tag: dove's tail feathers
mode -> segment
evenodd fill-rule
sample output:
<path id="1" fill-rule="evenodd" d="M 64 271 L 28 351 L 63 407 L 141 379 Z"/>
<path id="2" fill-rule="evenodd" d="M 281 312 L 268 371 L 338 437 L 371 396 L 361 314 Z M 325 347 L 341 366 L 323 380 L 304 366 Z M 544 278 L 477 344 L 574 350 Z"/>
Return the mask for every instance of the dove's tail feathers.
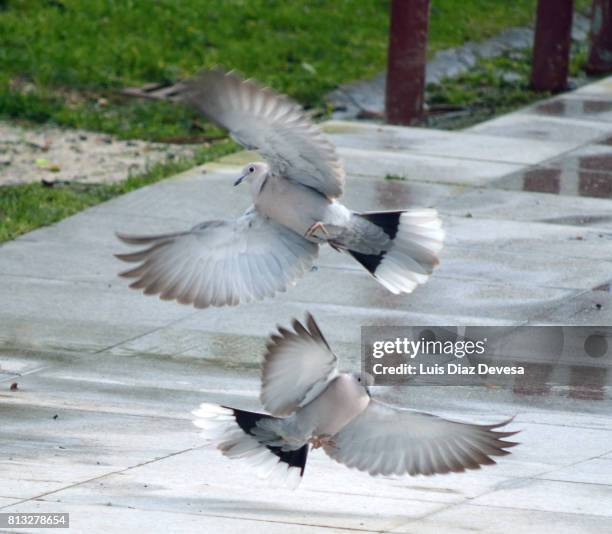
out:
<path id="1" fill-rule="evenodd" d="M 280 446 L 274 446 L 266 445 L 262 440 L 267 442 L 282 439 L 269 430 L 259 426 L 262 421 L 269 421 L 277 419 L 268 415 L 204 403 L 196 410 L 192 412 L 195 417 L 194 424 L 202 429 L 202 436 L 216 446 L 228 458 L 241 460 L 251 467 L 255 469 L 258 476 L 269 481 L 272 486 L 283 486 L 293 489 L 297 488 L 303 476 L 309 448 L 307 444 L 296 450 L 285 450 Z"/>
<path id="2" fill-rule="evenodd" d="M 358 213 L 358 216 L 378 227 L 390 240 L 379 253 L 369 254 L 353 250 L 349 247 L 346 251 L 356 260 L 382 285 L 394 294 L 411 293 L 417 285 L 425 283 L 438 263 L 438 254 L 443 245 L 444 234 L 441 221 L 435 209 L 416 209 L 412 210 Z"/>

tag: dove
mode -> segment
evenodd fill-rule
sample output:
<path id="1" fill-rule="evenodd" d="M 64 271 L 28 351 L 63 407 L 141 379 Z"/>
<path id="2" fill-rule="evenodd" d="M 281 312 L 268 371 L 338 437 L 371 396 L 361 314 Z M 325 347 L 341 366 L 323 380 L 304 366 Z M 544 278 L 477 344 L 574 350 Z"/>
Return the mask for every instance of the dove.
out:
<path id="1" fill-rule="evenodd" d="M 257 150 L 264 160 L 247 164 L 234 184 L 248 183 L 253 204 L 243 215 L 234 220 L 214 220 L 201 223 L 183 232 L 146 236 L 117 235 L 125 244 L 140 246 L 140 251 L 115 255 L 121 260 L 139 264 L 119 275 L 135 280 L 129 286 L 161 298 L 201 308 L 248 303 L 283 292 L 312 267 L 318 255 L 319 246 L 325 244 L 356 259 L 385 289 L 396 295 L 409 293 L 428 279 L 437 263 L 444 236 L 440 219 L 434 209 L 413 209 L 389 211 L 354 212 L 339 202 L 345 183 L 345 173 L 335 149 L 299 105 L 252 80 L 245 80 L 235 73 L 215 69 L 202 72 L 194 78 L 183 83 L 178 98 L 193 106 L 212 121 L 229 131 L 231 137 L 245 148 Z"/>
<path id="2" fill-rule="evenodd" d="M 504 439 L 517 433 L 497 430 L 511 421 L 507 420 L 496 424 L 482 425 L 452 421 L 426 413 L 389 405 L 372 398 L 369 388 L 372 376 L 355 373 L 339 372 L 337 359 L 312 316 L 307 314 L 305 324 L 293 319 L 292 330 L 281 327 L 269 337 L 262 365 L 260 400 L 267 414 L 204 403 L 192 412 L 194 424 L 202 430 L 201 435 L 210 444 L 214 445 L 228 458 L 241 460 L 261 477 L 269 479 L 273 484 L 295 489 L 302 479 L 310 448 L 322 448 L 330 458 L 349 467 L 375 475 L 430 475 L 464 471 L 495 463 L 492 457 L 510 454 L 506 449 L 518 444 Z"/>

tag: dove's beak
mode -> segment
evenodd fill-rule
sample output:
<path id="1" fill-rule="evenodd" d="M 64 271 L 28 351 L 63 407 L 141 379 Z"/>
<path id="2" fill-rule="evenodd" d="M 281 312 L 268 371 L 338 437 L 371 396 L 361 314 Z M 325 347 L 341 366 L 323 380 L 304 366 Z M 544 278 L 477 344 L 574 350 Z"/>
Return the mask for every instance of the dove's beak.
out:
<path id="1" fill-rule="evenodd" d="M 234 182 L 234 186 L 238 186 L 247 176 L 248 175 L 244 175 L 240 177 Z"/>

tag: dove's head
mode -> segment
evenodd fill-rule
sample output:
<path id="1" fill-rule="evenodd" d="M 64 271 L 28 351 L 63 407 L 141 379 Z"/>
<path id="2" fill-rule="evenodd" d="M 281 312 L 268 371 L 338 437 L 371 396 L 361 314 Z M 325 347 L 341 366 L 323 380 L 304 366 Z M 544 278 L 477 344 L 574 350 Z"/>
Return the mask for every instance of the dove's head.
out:
<path id="1" fill-rule="evenodd" d="M 234 186 L 236 186 L 245 181 L 253 183 L 255 182 L 259 182 L 264 179 L 268 172 L 269 168 L 267 164 L 263 162 L 251 162 L 245 166 L 242 170 L 241 176 L 235 181 Z"/>
<path id="2" fill-rule="evenodd" d="M 368 395 L 370 395 L 369 387 L 374 385 L 374 377 L 370 374 L 365 372 L 361 373 L 354 372 L 356 373 L 351 373 L 352 378 L 357 384 L 365 389 Z"/>

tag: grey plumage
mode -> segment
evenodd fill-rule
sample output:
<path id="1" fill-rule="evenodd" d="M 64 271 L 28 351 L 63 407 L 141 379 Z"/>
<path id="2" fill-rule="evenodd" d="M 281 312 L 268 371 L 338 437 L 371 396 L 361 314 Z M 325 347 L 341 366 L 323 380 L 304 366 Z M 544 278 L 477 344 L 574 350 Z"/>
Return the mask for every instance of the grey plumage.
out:
<path id="1" fill-rule="evenodd" d="M 408 293 L 428 279 L 437 263 L 444 236 L 436 210 L 428 209 L 359 213 L 350 210 L 336 200 L 344 190 L 345 174 L 335 149 L 298 105 L 289 99 L 232 72 L 209 70 L 184 83 L 181 98 L 230 132 L 231 136 L 245 147 L 257 150 L 267 161 L 248 164 L 237 182 L 248 181 L 254 206 L 237 221 L 207 221 L 187 232 L 166 236 L 139 237 L 119 235 L 129 245 L 150 245 L 148 249 L 131 254 L 118 254 L 120 259 L 141 264 L 121 275 L 135 280 L 130 287 L 199 307 L 230 305 L 262 299 L 288 287 L 311 266 L 320 245 L 325 243 L 353 257 L 382 285 L 394 294 Z"/>
<path id="2" fill-rule="evenodd" d="M 425 413 L 387 405 L 372 398 L 364 379 L 358 374 L 338 372 L 337 360 L 312 316 L 308 315 L 305 325 L 294 319 L 291 330 L 281 328 L 269 340 L 263 362 L 260 400 L 270 415 L 256 413 L 205 403 L 196 410 L 194 424 L 203 429 L 202 435 L 230 458 L 245 460 L 264 477 L 272 477 L 295 488 L 303 474 L 310 445 L 321 447 L 333 460 L 373 475 L 429 475 L 464 471 L 495 463 L 493 457 L 509 454 L 507 449 L 517 444 L 504 439 L 517 433 L 498 430 L 510 420 L 491 425 L 480 425 L 452 421 Z"/>
<path id="3" fill-rule="evenodd" d="M 136 268 L 120 273 L 124 277 L 136 279 L 130 287 L 144 290 L 144 294 L 160 294 L 160 298 L 199 307 L 231 305 L 258 300 L 284 290 L 304 272 L 312 267 L 312 263 L 318 253 L 318 247 L 281 225 L 258 214 L 256 210 L 251 209 L 235 221 L 210 221 L 197 225 L 190 231 L 179 233 L 145 237 L 117 236 L 128 244 L 147 245 L 145 249 L 132 253 L 116 255 L 122 261 L 140 263 Z"/>

